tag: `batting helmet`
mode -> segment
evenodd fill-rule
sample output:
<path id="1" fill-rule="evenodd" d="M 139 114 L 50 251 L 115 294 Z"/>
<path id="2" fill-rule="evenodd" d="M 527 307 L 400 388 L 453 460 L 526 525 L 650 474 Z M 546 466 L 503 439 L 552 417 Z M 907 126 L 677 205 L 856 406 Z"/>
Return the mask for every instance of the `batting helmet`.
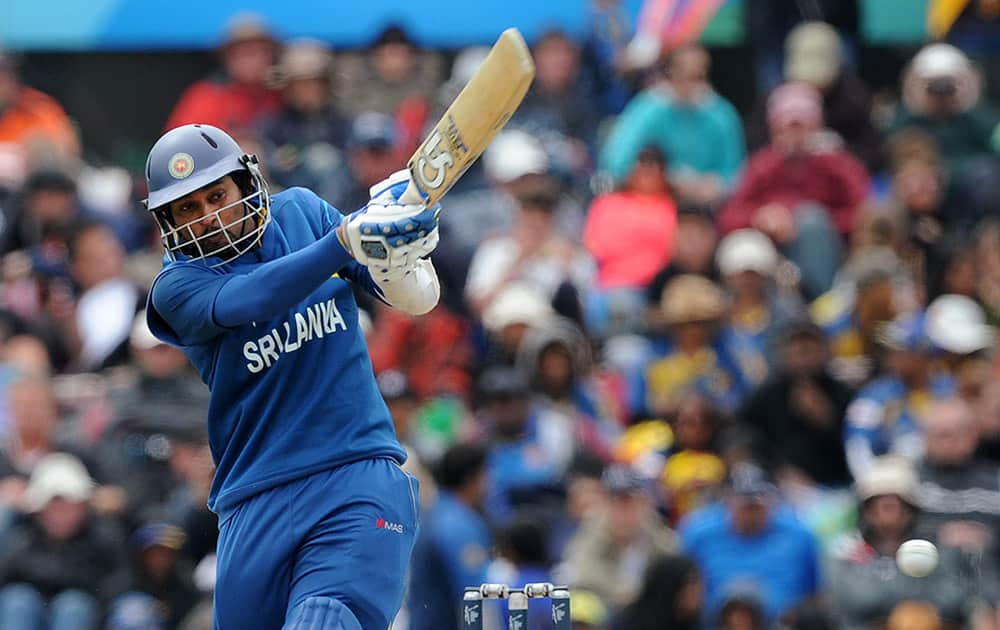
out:
<path id="1" fill-rule="evenodd" d="M 145 203 L 157 222 L 165 251 L 169 259 L 176 260 L 179 253 L 188 259 L 197 260 L 214 257 L 220 259 L 216 266 L 232 261 L 258 244 L 270 220 L 270 199 L 267 186 L 261 174 L 257 157 L 244 152 L 233 138 L 217 127 L 201 124 L 190 124 L 173 129 L 162 136 L 150 150 L 146 164 L 146 178 L 149 196 Z M 231 174 L 240 188 L 242 198 L 213 211 L 219 226 L 197 237 L 191 227 L 202 220 L 205 216 L 177 225 L 169 208 L 169 204 L 226 176 Z M 242 203 L 245 212 L 237 219 L 224 224 L 220 212 Z M 226 245 L 210 247 L 208 238 L 218 243 L 223 234 Z"/>

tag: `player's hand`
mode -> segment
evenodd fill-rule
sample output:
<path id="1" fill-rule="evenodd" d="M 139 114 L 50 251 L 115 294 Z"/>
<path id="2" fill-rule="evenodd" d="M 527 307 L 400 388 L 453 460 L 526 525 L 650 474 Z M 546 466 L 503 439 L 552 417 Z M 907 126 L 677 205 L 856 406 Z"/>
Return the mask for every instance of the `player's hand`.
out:
<path id="1" fill-rule="evenodd" d="M 347 217 L 338 229 L 341 242 L 353 257 L 382 278 L 390 279 L 404 275 L 423 257 L 431 253 L 437 245 L 439 237 L 438 228 L 439 205 L 429 208 L 414 204 L 401 204 L 398 200 L 408 184 L 408 172 L 403 169 L 370 189 L 371 201 L 363 208 Z"/>

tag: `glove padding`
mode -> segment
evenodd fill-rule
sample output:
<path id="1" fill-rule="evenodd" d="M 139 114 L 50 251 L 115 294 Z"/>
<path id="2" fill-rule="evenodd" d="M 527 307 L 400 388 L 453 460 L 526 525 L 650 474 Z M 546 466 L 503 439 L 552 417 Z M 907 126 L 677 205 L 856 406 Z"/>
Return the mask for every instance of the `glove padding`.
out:
<path id="1" fill-rule="evenodd" d="M 440 204 L 430 208 L 415 204 L 399 204 L 398 199 L 405 189 L 409 180 L 408 171 L 402 169 L 370 189 L 371 200 L 365 207 L 350 215 L 342 222 L 340 234 L 341 242 L 352 256 L 382 281 L 386 281 L 403 276 L 411 270 L 421 258 L 431 253 L 439 241 L 438 222 Z"/>

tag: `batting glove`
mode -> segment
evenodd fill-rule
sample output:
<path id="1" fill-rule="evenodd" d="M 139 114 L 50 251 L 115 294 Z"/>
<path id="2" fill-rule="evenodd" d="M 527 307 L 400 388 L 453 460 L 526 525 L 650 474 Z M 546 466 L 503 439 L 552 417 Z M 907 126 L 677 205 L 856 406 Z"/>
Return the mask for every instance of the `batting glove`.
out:
<path id="1" fill-rule="evenodd" d="M 373 274 L 385 278 L 401 277 L 411 270 L 419 260 L 432 252 L 439 241 L 438 222 L 440 204 L 429 208 L 416 204 L 402 204 L 398 201 L 409 181 L 408 171 L 402 169 L 370 189 L 371 200 L 365 207 L 350 215 L 343 221 L 338 233 L 342 244 L 356 260 L 370 269 Z"/>

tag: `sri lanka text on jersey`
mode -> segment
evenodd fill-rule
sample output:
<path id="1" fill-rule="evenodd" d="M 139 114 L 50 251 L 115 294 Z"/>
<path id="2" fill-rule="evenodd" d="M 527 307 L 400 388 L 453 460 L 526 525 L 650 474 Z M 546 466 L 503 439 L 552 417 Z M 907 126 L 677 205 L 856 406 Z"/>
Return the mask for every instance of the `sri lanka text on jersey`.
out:
<path id="1" fill-rule="evenodd" d="M 281 354 L 295 352 L 304 344 L 328 334 L 332 334 L 340 330 L 347 330 L 347 325 L 336 305 L 335 300 L 331 299 L 306 307 L 305 314 L 296 311 L 293 318 L 261 337 L 256 341 L 247 341 L 243 347 L 243 354 L 247 361 L 246 367 L 252 373 L 257 373 L 270 366 L 280 358 Z"/>

